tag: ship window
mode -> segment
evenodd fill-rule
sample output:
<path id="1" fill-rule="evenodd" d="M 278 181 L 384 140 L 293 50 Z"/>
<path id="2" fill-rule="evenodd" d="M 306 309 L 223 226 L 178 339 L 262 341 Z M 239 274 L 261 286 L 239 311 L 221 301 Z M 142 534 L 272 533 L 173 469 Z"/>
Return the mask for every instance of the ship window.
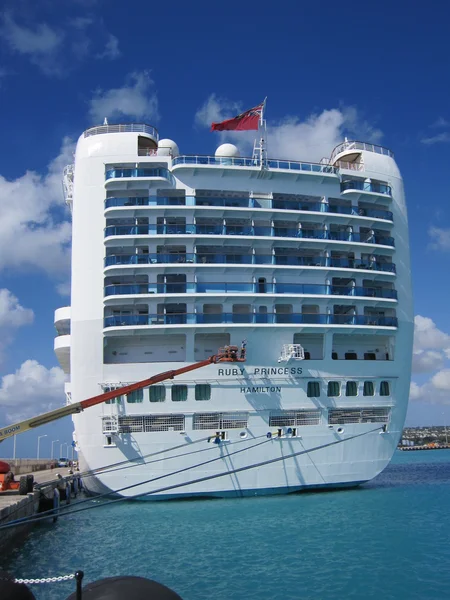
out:
<path id="1" fill-rule="evenodd" d="M 338 360 L 338 353 L 336 352 L 332 352 L 332 360 Z"/>
<path id="2" fill-rule="evenodd" d="M 363 395 L 366 396 L 373 396 L 374 394 L 374 385 L 372 381 L 364 381 L 363 391 Z"/>
<path id="3" fill-rule="evenodd" d="M 353 352 L 349 352 L 345 353 L 345 360 L 357 360 L 357 353 Z"/>
<path id="4" fill-rule="evenodd" d="M 353 381 L 348 381 L 346 384 L 346 396 L 357 396 L 358 389 L 357 388 L 357 382 Z"/>
<path id="5" fill-rule="evenodd" d="M 316 382 L 308 382 L 307 387 L 307 396 L 310 397 L 320 397 L 320 386 L 319 382 L 314 381 Z"/>
<path id="6" fill-rule="evenodd" d="M 376 354 L 371 352 L 366 352 L 368 353 L 364 353 L 364 360 L 376 360 Z"/>
<path id="7" fill-rule="evenodd" d="M 172 388 L 172 401 L 186 401 L 187 399 L 187 394 L 188 390 L 187 385 L 173 385 Z"/>
<path id="8" fill-rule="evenodd" d="M 110 399 L 105 401 L 105 404 L 121 404 L 122 398 L 122 396 L 118 396 L 118 397 Z M 105 388 L 104 391 L 105 393 L 110 391 L 114 391 L 111 389 L 110 389 Z"/>
<path id="9" fill-rule="evenodd" d="M 126 399 L 127 403 L 139 403 L 143 402 L 143 389 L 139 389 L 129 393 L 126 395 Z"/>
<path id="10" fill-rule="evenodd" d="M 149 389 L 149 396 L 150 402 L 164 402 L 165 400 L 166 394 L 166 390 L 165 386 L 161 385 L 159 386 L 150 386 Z"/>
<path id="11" fill-rule="evenodd" d="M 195 400 L 198 401 L 206 401 L 211 399 L 211 385 L 207 384 L 197 384 L 195 387 Z"/>
<path id="12" fill-rule="evenodd" d="M 336 381 L 330 381 L 329 383 L 328 381 L 328 386 L 327 393 L 328 397 L 335 397 L 340 396 L 340 382 Z"/>
<path id="13" fill-rule="evenodd" d="M 387 381 L 382 381 L 380 384 L 380 396 L 389 396 L 390 394 L 390 389 L 389 382 Z"/>

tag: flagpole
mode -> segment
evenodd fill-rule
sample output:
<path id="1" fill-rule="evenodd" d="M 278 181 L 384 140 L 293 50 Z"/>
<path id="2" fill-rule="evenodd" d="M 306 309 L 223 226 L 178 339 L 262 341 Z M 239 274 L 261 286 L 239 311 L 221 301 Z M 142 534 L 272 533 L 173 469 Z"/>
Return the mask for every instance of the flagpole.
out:
<path id="1" fill-rule="evenodd" d="M 266 121 L 264 117 L 264 109 L 265 111 L 267 96 L 263 102 L 261 107 L 261 111 L 258 123 L 258 127 L 259 139 L 255 139 L 254 143 L 253 156 L 254 164 L 259 165 L 261 169 L 267 168 L 267 142 L 266 138 L 267 134 Z"/>
<path id="2" fill-rule="evenodd" d="M 267 133 L 266 120 L 264 117 L 264 113 L 266 106 L 267 97 L 265 97 L 262 108 L 261 113 L 260 124 L 262 132 L 260 143 L 260 152 L 261 170 L 267 166 Z"/>

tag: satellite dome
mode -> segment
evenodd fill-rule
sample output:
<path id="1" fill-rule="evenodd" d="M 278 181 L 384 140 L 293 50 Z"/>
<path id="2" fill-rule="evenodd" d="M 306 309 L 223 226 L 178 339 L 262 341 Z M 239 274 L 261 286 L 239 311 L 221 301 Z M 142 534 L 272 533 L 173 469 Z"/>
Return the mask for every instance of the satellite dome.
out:
<path id="1" fill-rule="evenodd" d="M 167 139 L 163 139 L 158 142 L 158 150 L 157 154 L 161 156 L 170 156 L 175 157 L 179 155 L 179 149 L 177 145 L 173 140 Z"/>
<path id="2" fill-rule="evenodd" d="M 228 143 L 224 143 L 218 147 L 215 153 L 216 158 L 238 158 L 240 155 L 238 148 L 233 144 Z"/>

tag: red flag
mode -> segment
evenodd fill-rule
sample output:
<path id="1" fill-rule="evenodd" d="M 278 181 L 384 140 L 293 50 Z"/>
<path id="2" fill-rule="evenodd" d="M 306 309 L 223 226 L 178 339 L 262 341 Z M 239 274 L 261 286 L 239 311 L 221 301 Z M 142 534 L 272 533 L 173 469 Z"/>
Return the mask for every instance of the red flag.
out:
<path id="1" fill-rule="evenodd" d="M 215 131 L 234 130 L 238 131 L 249 130 L 257 130 L 264 106 L 264 101 L 261 104 L 248 110 L 247 111 L 232 118 L 218 123 L 211 123 L 211 131 Z"/>

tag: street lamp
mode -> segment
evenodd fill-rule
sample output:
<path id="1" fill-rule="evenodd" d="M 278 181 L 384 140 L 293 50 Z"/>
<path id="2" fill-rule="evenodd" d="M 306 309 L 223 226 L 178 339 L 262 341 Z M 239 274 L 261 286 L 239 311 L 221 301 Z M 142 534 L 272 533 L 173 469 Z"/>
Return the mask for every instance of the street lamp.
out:
<path id="1" fill-rule="evenodd" d="M 66 448 L 68 444 L 67 443 L 63 443 L 61 444 L 60 445 L 60 457 L 61 457 L 65 456 L 63 455 L 63 451 L 62 450 L 63 446 L 66 446 Z"/>
<path id="2" fill-rule="evenodd" d="M 47 434 L 43 434 L 45 435 L 38 436 L 37 451 L 37 459 L 39 459 L 40 443 L 40 439 L 44 437 L 47 437 Z"/>
<path id="3" fill-rule="evenodd" d="M 53 460 L 54 456 L 54 444 L 58 442 L 59 442 L 59 440 L 55 440 L 53 441 L 52 442 L 51 457 Z"/>

